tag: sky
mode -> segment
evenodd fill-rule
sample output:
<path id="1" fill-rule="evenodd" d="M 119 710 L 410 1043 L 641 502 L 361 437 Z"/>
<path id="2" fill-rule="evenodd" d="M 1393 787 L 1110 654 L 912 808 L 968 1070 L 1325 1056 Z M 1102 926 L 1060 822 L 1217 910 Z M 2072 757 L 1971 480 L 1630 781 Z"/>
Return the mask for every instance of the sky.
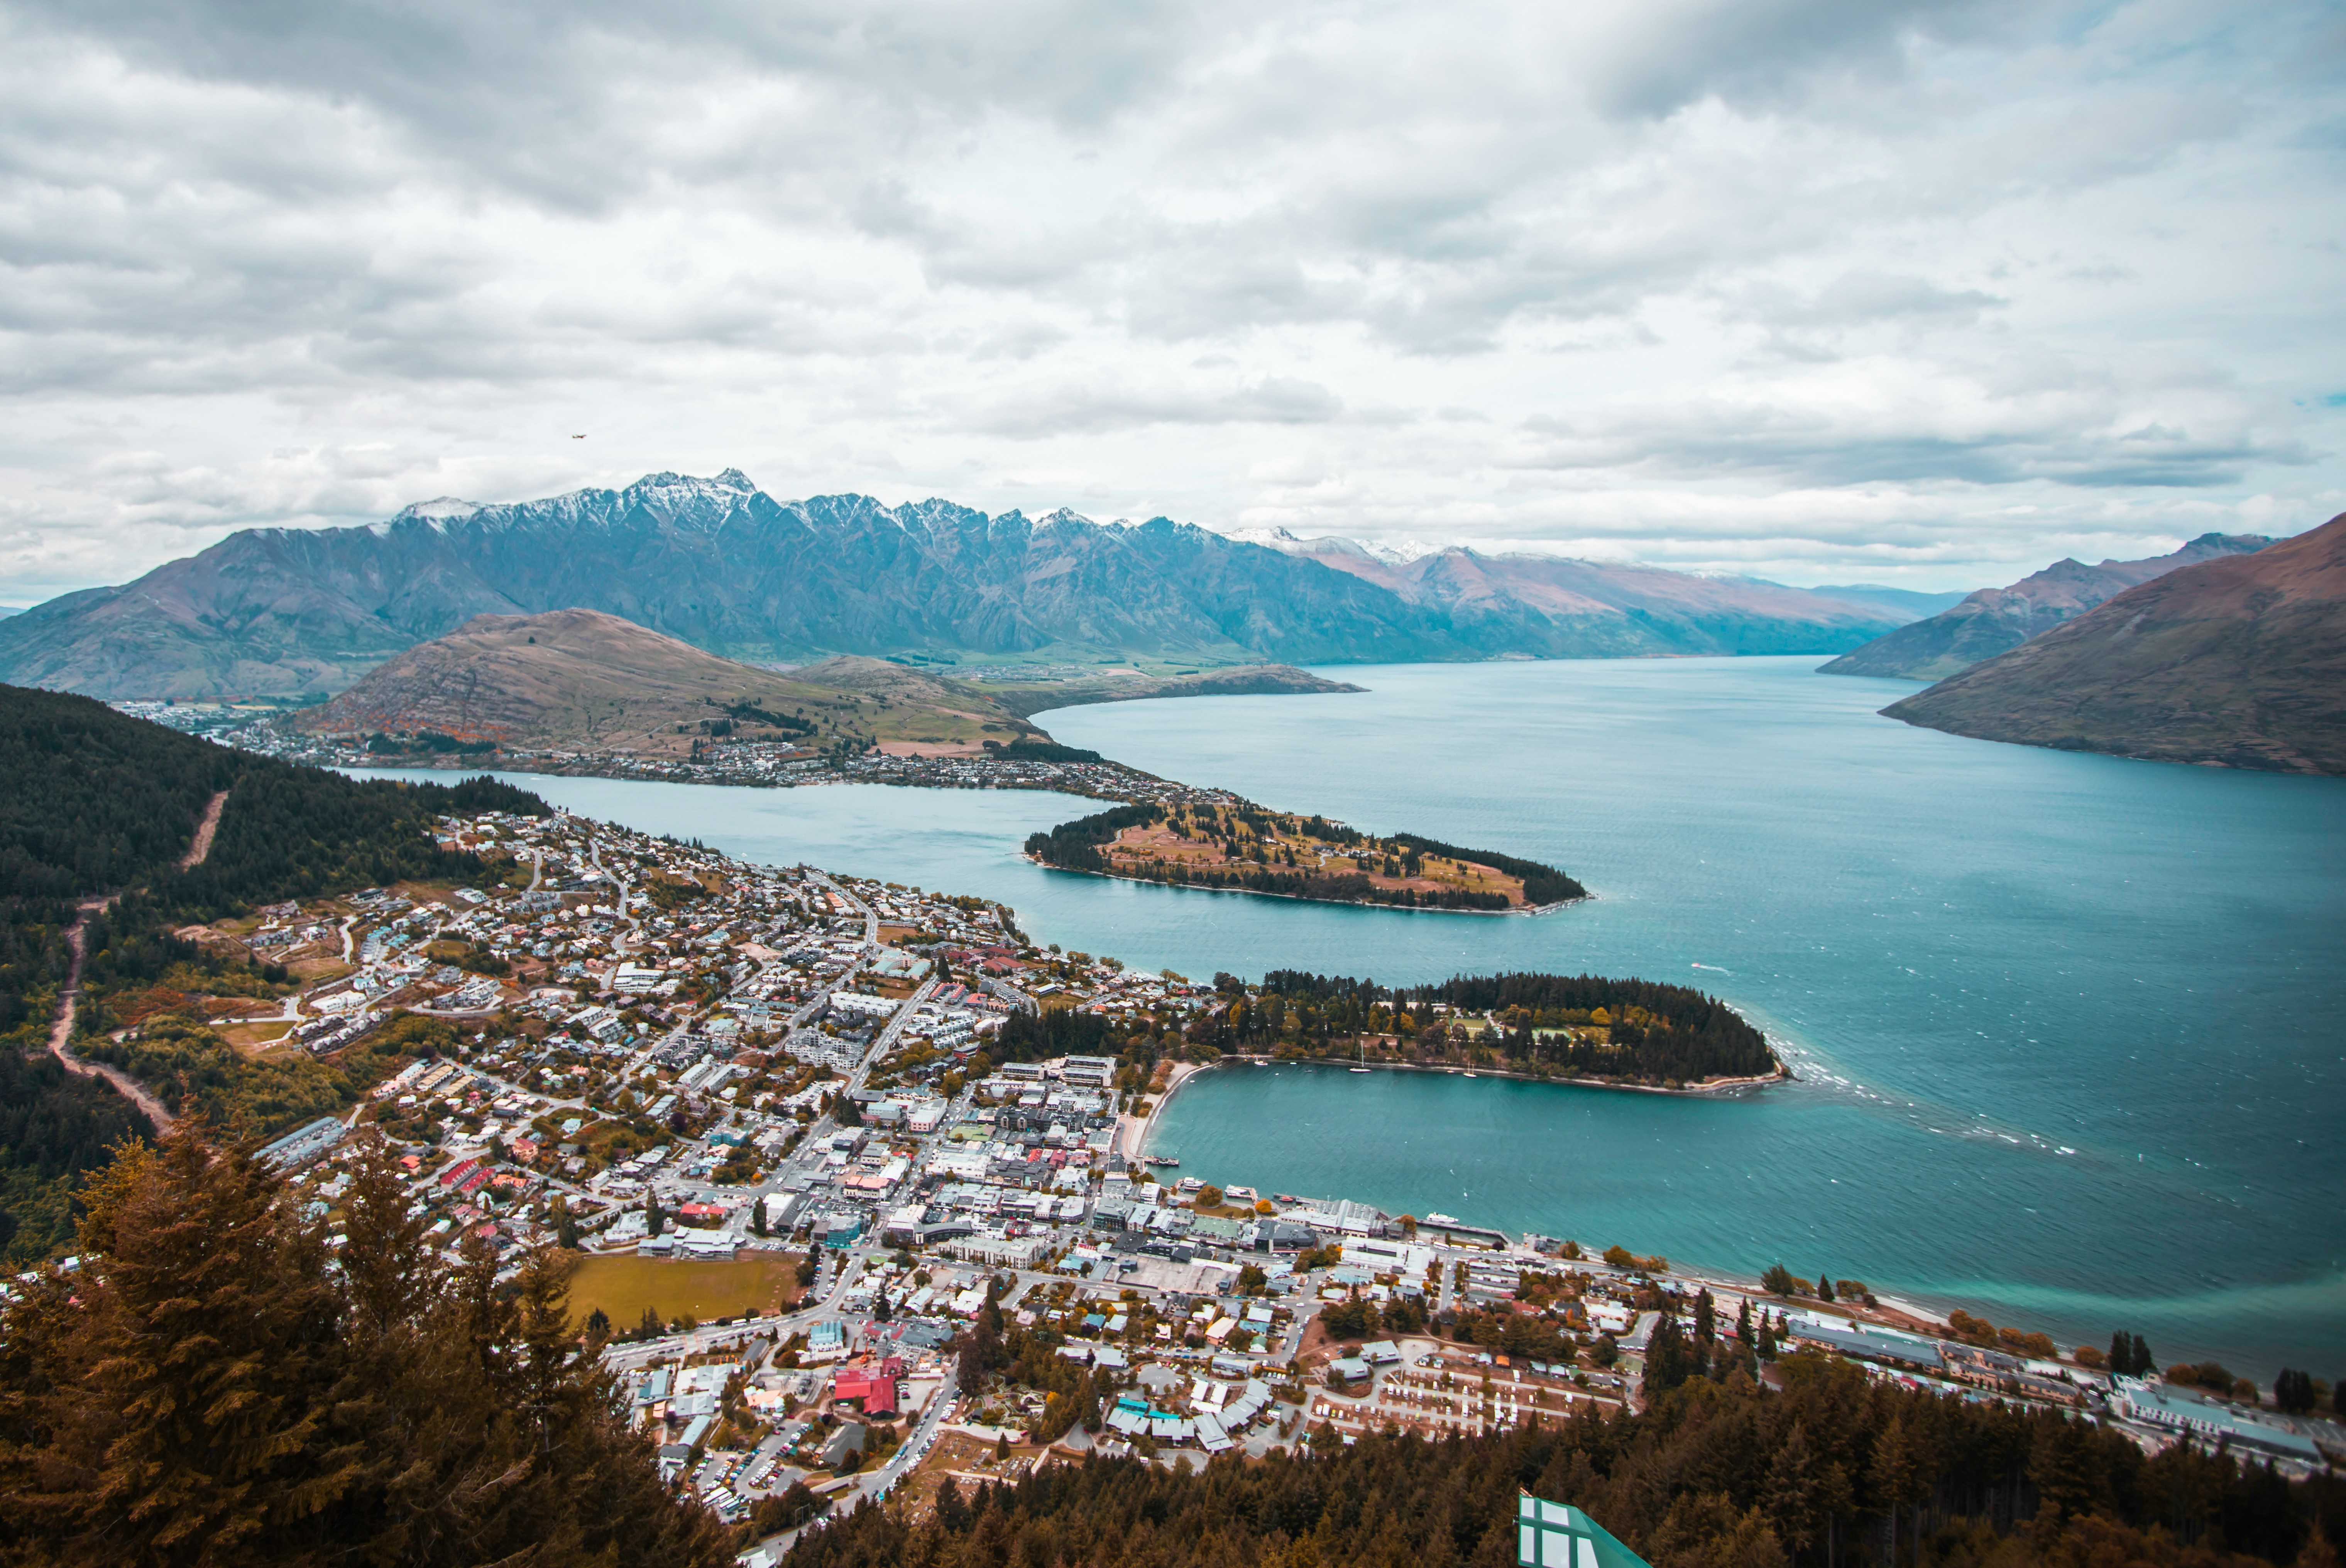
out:
<path id="1" fill-rule="evenodd" d="M 2011 580 L 2059 557 L 2157 555 L 2206 530 L 2290 535 L 2346 509 L 2346 9 L 2313 3 L 1651 0 L 1510 5 L 1020 0 L 900 5 L 429 0 L 8 0 L 0 5 L 0 604 L 126 579 L 252 524 L 350 525 L 441 495 L 490 503 L 737 466 L 779 499 L 844 492 L 1014 508 L 1632 560 L 1790 581 L 1961 589 Z"/>

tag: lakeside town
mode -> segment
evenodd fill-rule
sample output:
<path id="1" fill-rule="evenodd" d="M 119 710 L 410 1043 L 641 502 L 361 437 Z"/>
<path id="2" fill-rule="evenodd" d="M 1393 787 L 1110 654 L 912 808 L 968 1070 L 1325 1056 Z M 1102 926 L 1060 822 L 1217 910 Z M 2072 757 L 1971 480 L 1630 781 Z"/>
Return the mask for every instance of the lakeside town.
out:
<path id="1" fill-rule="evenodd" d="M 935 754 L 915 748 L 844 751 L 801 744 L 727 737 L 710 738 L 685 756 L 633 752 L 625 748 L 574 748 L 423 745 L 393 752 L 369 748 L 366 737 L 311 734 L 282 722 L 283 710 L 272 706 L 128 700 L 112 704 L 118 711 L 284 760 L 340 769 L 394 768 L 457 770 L 492 767 L 511 772 L 772 789 L 851 782 L 941 788 L 1044 790 L 1117 802 L 1212 807 L 1250 804 L 1229 791 L 1179 784 L 1073 748 L 1042 748 L 1051 755 L 1014 755 L 1001 749 Z"/>
<path id="2" fill-rule="evenodd" d="M 551 1242 L 581 1254 L 572 1298 L 672 1478 L 769 1537 L 866 1497 L 933 1507 L 947 1480 L 963 1488 L 1091 1452 L 1133 1452 L 1167 1465 L 1351 1440 L 1369 1431 L 1480 1432 L 1631 1405 L 1691 1364 L 1767 1383 L 1804 1353 L 1847 1359 L 1871 1378 L 1977 1400 L 2082 1413 L 2154 1451 L 2180 1441 L 2224 1445 L 2302 1475 L 2346 1453 L 2339 1425 L 2276 1410 L 2251 1389 L 2191 1387 L 2200 1368 L 2119 1377 L 2101 1352 L 1953 1313 L 1943 1322 L 1852 1280 L 1739 1279 L 1555 1237 L 1505 1234 L 1447 1214 L 1395 1215 L 1342 1197 L 1260 1192 L 1180 1166 L 1149 1145 L 1151 1120 L 1188 1073 L 1205 1069 L 1175 1047 L 1227 1000 L 1214 985 L 1029 941 L 1000 904 L 797 867 L 765 867 L 572 815 L 443 818 L 437 836 L 501 871 L 493 886 L 384 886 L 180 933 L 240 945 L 296 978 L 297 991 L 211 1021 L 244 1049 L 356 1064 L 408 1020 L 432 1020 L 454 1044 L 387 1065 L 352 1110 L 293 1130 L 267 1147 L 330 1230 L 366 1130 L 389 1140 L 440 1247 L 474 1238 L 510 1257 Z M 1062 1014 L 1153 1047 L 1035 1058 L 1035 1023 Z"/>

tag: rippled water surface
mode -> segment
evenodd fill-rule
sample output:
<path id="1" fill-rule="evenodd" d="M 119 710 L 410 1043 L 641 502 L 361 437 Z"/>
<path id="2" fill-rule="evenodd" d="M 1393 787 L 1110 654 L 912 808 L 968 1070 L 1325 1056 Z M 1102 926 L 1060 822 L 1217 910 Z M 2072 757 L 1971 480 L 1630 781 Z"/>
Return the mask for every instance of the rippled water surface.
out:
<path id="1" fill-rule="evenodd" d="M 1291 966 L 1396 982 L 1512 968 L 1635 973 L 1711 989 L 1766 1027 L 1801 1074 L 1796 1084 L 1714 1102 L 1460 1078 L 1290 1068 L 1220 1070 L 1181 1091 L 1159 1125 L 1187 1173 L 1631 1247 L 1754 1274 L 1772 1261 L 2099 1342 L 2123 1324 L 2163 1355 L 2222 1355 L 2264 1377 L 2281 1363 L 2335 1369 L 2346 1352 L 2346 783 L 2124 761 L 1959 739 L 1875 717 L 1907 685 L 1811 675 L 1813 660 L 1751 659 L 1387 667 L 1325 672 L 1372 688 L 1363 695 L 1151 701 L 1046 714 L 1054 735 L 1155 772 L 1350 820 L 1541 858 L 1572 871 L 1597 897 L 1536 920 L 1358 910 L 1116 883 L 1038 870 L 1015 856 L 1020 839 L 1090 804 L 1027 794 L 831 788 L 778 791 L 520 779 L 568 806 L 762 859 L 800 860 L 1004 899 L 1035 936 L 1195 975 Z"/>

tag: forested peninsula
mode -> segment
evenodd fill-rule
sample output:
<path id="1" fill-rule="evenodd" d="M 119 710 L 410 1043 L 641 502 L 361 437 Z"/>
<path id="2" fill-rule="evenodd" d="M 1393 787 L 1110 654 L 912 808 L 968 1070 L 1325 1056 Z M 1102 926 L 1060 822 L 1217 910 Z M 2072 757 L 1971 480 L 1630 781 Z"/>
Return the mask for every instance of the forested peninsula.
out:
<path id="1" fill-rule="evenodd" d="M 1160 1060 L 1208 1064 L 1240 1057 L 1302 1061 L 1324 1058 L 1404 1066 L 1507 1074 L 1536 1079 L 1651 1089 L 1681 1090 L 1786 1077 L 1788 1071 L 1763 1034 L 1725 1003 L 1689 988 L 1634 979 L 1522 973 L 1466 977 L 1414 988 L 1385 988 L 1372 981 L 1274 970 L 1257 986 L 1227 973 L 1216 976 L 1216 1004 L 1179 1029 L 1168 1019 L 1119 1019 L 1063 1007 L 1009 1017 L 992 1048 L 1003 1060 L 1040 1061 L 1071 1054 L 1118 1056 L 1146 1083 Z"/>
<path id="2" fill-rule="evenodd" d="M 1402 908 L 1495 913 L 1533 912 L 1587 896 L 1582 884 L 1554 867 L 1494 852 L 1465 849 L 1413 834 L 1372 836 L 1321 816 L 1273 811 L 1247 802 L 1163 800 L 1127 804 L 1031 835 L 1024 847 L 1030 859 L 1057 869 L 1177 886 L 1252 892 L 1320 901 L 1380 904 Z"/>

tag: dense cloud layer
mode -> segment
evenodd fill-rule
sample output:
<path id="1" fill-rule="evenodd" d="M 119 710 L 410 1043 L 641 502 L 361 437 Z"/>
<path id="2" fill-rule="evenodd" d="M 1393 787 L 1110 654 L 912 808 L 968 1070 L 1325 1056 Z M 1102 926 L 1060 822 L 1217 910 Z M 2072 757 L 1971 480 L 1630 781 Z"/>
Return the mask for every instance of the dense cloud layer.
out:
<path id="1" fill-rule="evenodd" d="M 1971 586 L 2066 554 L 2141 555 L 2207 529 L 2291 533 L 2346 506 L 2336 311 L 2346 29 L 2330 5 L 1700 0 L 1606 5 L 267 5 L 37 0 L 0 13 L 0 603 L 124 577 L 245 524 L 367 520 L 432 494 L 507 500 L 668 470 L 743 469 L 778 495 L 848 490 L 1021 507 L 1543 549 L 1823 580 Z"/>

